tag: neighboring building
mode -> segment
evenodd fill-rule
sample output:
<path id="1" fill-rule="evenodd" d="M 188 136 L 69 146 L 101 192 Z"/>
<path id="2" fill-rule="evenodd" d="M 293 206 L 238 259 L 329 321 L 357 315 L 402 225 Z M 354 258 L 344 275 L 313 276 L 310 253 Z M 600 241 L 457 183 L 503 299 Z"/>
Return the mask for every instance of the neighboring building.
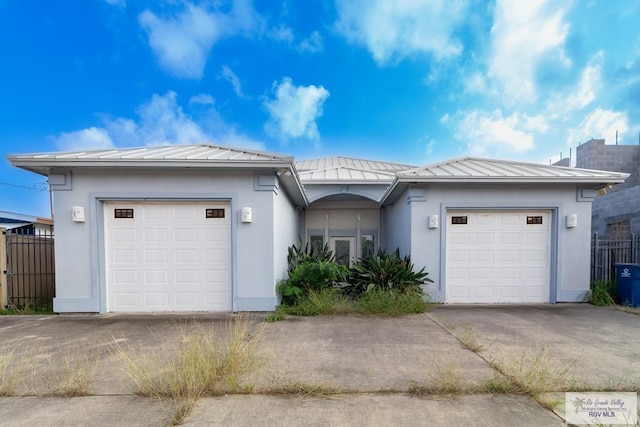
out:
<path id="1" fill-rule="evenodd" d="M 592 232 L 596 233 L 602 238 L 628 238 L 631 233 L 640 234 L 640 145 L 606 145 L 604 139 L 593 139 L 578 146 L 576 152 L 576 167 L 587 169 L 603 170 L 628 173 L 629 176 L 624 183 L 603 189 L 593 202 L 592 217 Z"/>
<path id="2" fill-rule="evenodd" d="M 210 145 L 194 145 L 8 156 L 13 165 L 47 176 L 53 192 L 56 217 L 56 296 L 53 309 L 58 312 L 227 311 L 272 311 L 278 302 L 275 285 L 287 275 L 287 247 L 302 240 L 329 244 L 340 262 L 347 264 L 378 249 L 400 250 L 401 254 L 410 254 L 417 267 L 425 266 L 433 282 L 424 288 L 434 301 L 449 303 L 551 303 L 583 300 L 589 288 L 589 244 L 591 228 L 591 203 L 597 191 L 610 183 L 622 183 L 627 174 L 466 157 L 419 168 L 392 163 L 337 157 L 295 162 L 292 157 Z"/>
<path id="3" fill-rule="evenodd" d="M 0 211 L 0 228 L 17 231 L 22 234 L 45 235 L 51 235 L 53 230 L 53 220 L 50 219 L 27 215 L 4 211 Z"/>

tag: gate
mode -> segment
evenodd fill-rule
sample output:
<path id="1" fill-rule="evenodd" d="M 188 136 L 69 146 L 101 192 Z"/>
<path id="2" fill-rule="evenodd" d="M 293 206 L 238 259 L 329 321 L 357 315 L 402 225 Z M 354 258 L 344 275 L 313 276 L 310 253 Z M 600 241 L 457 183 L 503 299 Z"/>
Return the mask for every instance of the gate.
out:
<path id="1" fill-rule="evenodd" d="M 591 246 L 591 282 L 600 281 L 611 282 L 615 280 L 615 263 L 640 263 L 640 240 L 635 234 L 631 234 L 628 239 L 601 239 L 594 233 L 592 237 Z"/>
<path id="2" fill-rule="evenodd" d="M 6 266 L 1 262 L 3 279 L 6 290 L 0 289 L 0 303 L 4 303 L 1 308 L 28 307 L 52 308 L 55 291 L 54 237 L 53 231 L 30 228 L 21 228 L 3 231 L 0 240 L 0 245 L 5 252 Z"/>

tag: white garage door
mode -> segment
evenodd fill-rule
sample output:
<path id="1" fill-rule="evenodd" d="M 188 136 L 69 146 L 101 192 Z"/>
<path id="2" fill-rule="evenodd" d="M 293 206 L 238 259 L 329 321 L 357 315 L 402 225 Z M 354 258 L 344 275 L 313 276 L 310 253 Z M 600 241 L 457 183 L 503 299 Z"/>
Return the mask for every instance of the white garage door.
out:
<path id="1" fill-rule="evenodd" d="M 104 204 L 107 299 L 107 311 L 116 312 L 185 311 L 231 311 L 231 276 L 230 209 L 228 203 L 174 203 L 110 202 Z"/>
<path id="2" fill-rule="evenodd" d="M 549 302 L 550 286 L 550 229 L 551 213 L 547 211 L 452 211 L 447 213 L 446 268 L 446 303 L 532 303 Z"/>

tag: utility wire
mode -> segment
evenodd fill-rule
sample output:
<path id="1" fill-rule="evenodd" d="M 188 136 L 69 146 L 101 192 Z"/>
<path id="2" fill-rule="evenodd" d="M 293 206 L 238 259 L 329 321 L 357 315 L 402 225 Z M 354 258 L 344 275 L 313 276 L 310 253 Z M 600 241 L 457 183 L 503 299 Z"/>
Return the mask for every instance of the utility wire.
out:
<path id="1" fill-rule="evenodd" d="M 32 191 L 41 192 L 48 191 L 49 189 L 48 183 L 47 181 L 43 181 L 43 182 L 33 184 L 32 186 L 26 186 L 14 184 L 10 183 L 0 182 L 0 185 L 10 186 L 13 187 L 27 189 Z"/>

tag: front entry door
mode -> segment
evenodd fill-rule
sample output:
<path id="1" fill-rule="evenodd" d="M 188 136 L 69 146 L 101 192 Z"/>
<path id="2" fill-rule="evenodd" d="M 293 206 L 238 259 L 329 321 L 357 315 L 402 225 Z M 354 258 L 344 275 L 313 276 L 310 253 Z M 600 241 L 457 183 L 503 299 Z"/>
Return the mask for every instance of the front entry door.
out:
<path id="1" fill-rule="evenodd" d="M 355 262 L 355 237 L 330 237 L 330 248 L 334 253 L 336 262 L 341 265 L 349 267 Z"/>

